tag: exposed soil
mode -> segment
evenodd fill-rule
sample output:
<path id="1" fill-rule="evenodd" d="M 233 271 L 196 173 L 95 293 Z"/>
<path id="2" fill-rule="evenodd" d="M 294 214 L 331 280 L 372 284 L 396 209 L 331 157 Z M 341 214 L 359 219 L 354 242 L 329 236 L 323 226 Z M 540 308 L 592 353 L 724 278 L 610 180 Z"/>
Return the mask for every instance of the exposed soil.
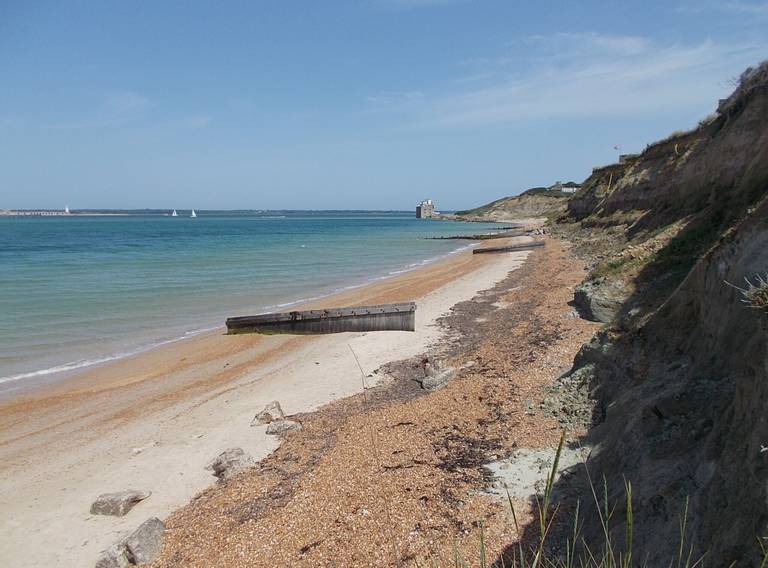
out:
<path id="1" fill-rule="evenodd" d="M 453 564 L 456 552 L 468 559 L 477 559 L 479 527 L 483 523 L 489 559 L 515 540 L 514 528 L 503 505 L 485 491 L 494 480 L 485 463 L 510 455 L 516 447 L 545 448 L 557 446 L 561 429 L 556 419 L 538 408 L 556 377 L 568 369 L 577 350 L 598 326 L 571 316 L 572 289 L 584 278 L 583 268 L 562 243 L 550 239 L 546 247 L 530 255 L 528 261 L 495 288 L 457 306 L 441 323 L 450 329 L 449 339 L 421 357 L 391 364 L 378 371 L 393 378 L 357 396 L 335 402 L 314 413 L 294 416 L 304 428 L 289 434 L 281 447 L 258 465 L 205 492 L 169 518 L 165 549 L 155 566 L 364 566 L 409 565 L 431 560 Z M 416 381 L 424 376 L 424 359 L 458 368 L 457 376 L 442 389 L 426 393 Z M 519 503 L 524 519 L 527 503 Z M 360 378 L 368 384 L 372 377 Z"/>

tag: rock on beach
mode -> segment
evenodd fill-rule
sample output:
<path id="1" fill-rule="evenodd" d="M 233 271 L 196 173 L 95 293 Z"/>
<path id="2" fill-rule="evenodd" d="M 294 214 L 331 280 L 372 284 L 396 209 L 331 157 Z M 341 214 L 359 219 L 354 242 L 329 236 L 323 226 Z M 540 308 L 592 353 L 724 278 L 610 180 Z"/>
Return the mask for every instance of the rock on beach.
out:
<path id="1" fill-rule="evenodd" d="M 230 448 L 220 454 L 206 466 L 206 469 L 212 471 L 214 476 L 222 481 L 227 479 L 242 470 L 255 465 L 254 459 L 241 448 Z"/>
<path id="2" fill-rule="evenodd" d="M 129 512 L 136 504 L 150 496 L 152 492 L 148 491 L 127 490 L 122 492 L 107 493 L 100 495 L 92 504 L 90 510 L 91 514 L 118 516 L 123 516 Z"/>

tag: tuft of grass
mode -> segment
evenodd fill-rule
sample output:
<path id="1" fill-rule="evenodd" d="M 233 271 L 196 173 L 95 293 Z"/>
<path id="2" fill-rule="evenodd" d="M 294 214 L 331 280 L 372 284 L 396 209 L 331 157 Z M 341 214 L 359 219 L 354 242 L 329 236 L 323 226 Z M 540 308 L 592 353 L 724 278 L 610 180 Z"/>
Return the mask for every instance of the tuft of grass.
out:
<path id="1" fill-rule="evenodd" d="M 753 277 L 756 282 L 752 282 L 748 277 L 745 276 L 746 288 L 742 288 L 726 282 L 726 284 L 740 291 L 742 296 L 741 302 L 753 309 L 768 312 L 768 272 L 765 276 L 758 274 Z"/>
<path id="2" fill-rule="evenodd" d="M 612 277 L 624 275 L 629 275 L 640 270 L 644 266 L 654 257 L 651 254 L 648 258 L 638 257 L 633 258 L 628 256 L 610 259 L 602 262 L 595 267 L 590 274 L 591 278 L 595 279 L 603 277 Z"/>

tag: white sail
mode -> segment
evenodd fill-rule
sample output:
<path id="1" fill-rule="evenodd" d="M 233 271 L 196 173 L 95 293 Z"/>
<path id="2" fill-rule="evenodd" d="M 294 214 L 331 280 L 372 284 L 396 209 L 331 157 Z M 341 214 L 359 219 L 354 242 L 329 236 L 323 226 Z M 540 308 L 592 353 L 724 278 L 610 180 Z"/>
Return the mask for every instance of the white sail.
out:
<path id="1" fill-rule="evenodd" d="M 178 215 L 177 211 L 174 209 L 171 215 L 173 217 L 177 217 Z"/>
<path id="2" fill-rule="evenodd" d="M 194 209 L 193 208 L 190 216 L 191 218 L 195 218 L 197 217 L 196 213 Z"/>

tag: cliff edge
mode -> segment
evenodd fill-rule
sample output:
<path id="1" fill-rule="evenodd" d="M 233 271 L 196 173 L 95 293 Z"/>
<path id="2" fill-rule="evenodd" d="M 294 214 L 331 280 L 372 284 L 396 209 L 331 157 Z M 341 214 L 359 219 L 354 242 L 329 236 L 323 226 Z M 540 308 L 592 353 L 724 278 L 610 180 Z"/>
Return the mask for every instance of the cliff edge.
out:
<path id="1" fill-rule="evenodd" d="M 746 70 L 733 94 L 719 104 L 718 113 L 689 132 L 677 133 L 616 164 L 596 169 L 567 204 L 566 212 L 553 224 L 553 232 L 573 240 L 576 251 L 590 260 L 591 272 L 574 297 L 583 316 L 606 323 L 603 329 L 579 353 L 570 372 L 559 380 L 563 388 L 577 381 L 595 404 L 591 429 L 584 442 L 594 447 L 586 464 L 594 484 L 606 479 L 609 502 L 623 503 L 628 479 L 633 487 L 635 556 L 654 566 L 677 556 L 681 518 L 687 517 L 685 547 L 712 566 L 758 566 L 762 557 L 758 543 L 768 535 L 768 336 L 768 285 L 764 284 L 768 260 L 768 64 Z M 598 540 L 603 530 L 593 509 L 584 513 L 586 541 Z M 610 530 L 625 531 L 625 515 L 619 510 L 609 525 Z M 583 502 L 595 502 L 585 485 Z"/>

